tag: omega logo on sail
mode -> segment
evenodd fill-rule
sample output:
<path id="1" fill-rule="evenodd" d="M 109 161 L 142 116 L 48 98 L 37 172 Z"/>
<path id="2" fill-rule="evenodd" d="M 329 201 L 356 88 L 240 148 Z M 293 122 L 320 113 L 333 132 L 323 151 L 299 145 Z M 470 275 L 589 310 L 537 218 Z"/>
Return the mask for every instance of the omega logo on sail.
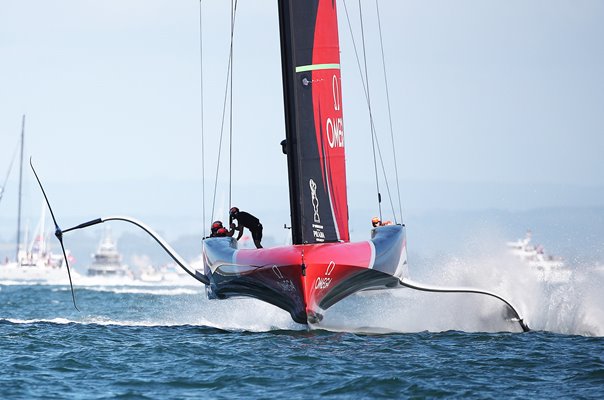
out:
<path id="1" fill-rule="evenodd" d="M 330 148 L 338 147 L 340 148 L 344 147 L 344 143 L 343 120 L 341 114 L 341 105 L 340 92 L 337 75 L 333 75 L 332 82 L 332 86 L 334 106 L 334 111 L 338 112 L 339 116 L 334 119 L 328 116 L 326 123 L 326 132 L 327 138 Z"/>

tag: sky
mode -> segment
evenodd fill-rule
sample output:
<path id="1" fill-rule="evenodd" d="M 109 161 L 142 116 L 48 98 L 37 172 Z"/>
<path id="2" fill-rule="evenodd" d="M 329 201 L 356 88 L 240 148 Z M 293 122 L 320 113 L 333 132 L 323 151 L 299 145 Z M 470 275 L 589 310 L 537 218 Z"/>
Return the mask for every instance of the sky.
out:
<path id="1" fill-rule="evenodd" d="M 203 58 L 199 50 L 200 2 L 191 0 L 75 1 L 0 0 L 0 177 L 2 181 L 19 139 L 22 114 L 26 115 L 26 157 L 31 156 L 60 213 L 82 215 L 90 203 L 92 218 L 99 213 L 180 211 L 200 207 L 202 175 L 206 184 L 206 203 L 211 207 L 227 69 L 230 19 L 228 1 L 202 1 Z M 598 0 L 502 1 L 379 0 L 394 142 L 392 147 L 374 1 L 362 1 L 372 110 L 389 177 L 393 179 L 393 147 L 403 193 L 424 193 L 421 185 L 444 188 L 442 192 L 427 191 L 429 197 L 406 203 L 409 209 L 427 204 L 442 209 L 450 200 L 450 188 L 476 184 L 491 188 L 515 186 L 553 188 L 530 204 L 548 203 L 546 197 L 561 197 L 570 188 L 580 194 L 562 205 L 576 205 L 581 198 L 592 196 L 585 202 L 600 205 L 604 178 L 604 2 Z M 285 136 L 276 1 L 240 0 L 238 6 L 234 45 L 233 124 L 233 205 L 277 207 L 287 214 L 286 162 L 278 144 Z M 339 3 L 344 125 L 351 210 L 376 198 L 368 113 L 343 2 Z M 360 50 L 359 3 L 346 1 L 355 41 Z M 221 160 L 220 182 L 227 180 L 228 145 L 225 138 Z M 219 186 L 217 203 L 228 203 L 226 185 Z M 518 206 L 518 197 L 508 195 L 512 200 L 494 205 L 502 208 Z M 6 188 L 15 191 L 16 172 L 14 168 Z M 34 191 L 31 173 L 26 169 L 29 191 Z M 202 122 L 206 158 L 202 167 Z M 203 120 L 201 113 L 201 74 L 203 78 Z M 186 189 L 166 194 L 175 185 Z M 472 202 L 461 195 L 458 202 Z"/>

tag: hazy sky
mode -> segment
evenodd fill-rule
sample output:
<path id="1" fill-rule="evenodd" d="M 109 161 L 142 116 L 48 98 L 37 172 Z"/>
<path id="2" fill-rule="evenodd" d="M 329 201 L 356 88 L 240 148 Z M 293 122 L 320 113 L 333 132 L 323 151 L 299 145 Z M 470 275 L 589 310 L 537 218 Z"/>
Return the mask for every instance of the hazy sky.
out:
<path id="1" fill-rule="evenodd" d="M 604 186 L 604 4 L 601 0 L 493 1 L 387 1 L 379 1 L 400 177 L 404 181 L 576 184 L 590 186 Z M 68 1 L 0 0 L 0 175 L 3 179 L 18 139 L 22 114 L 26 114 L 27 155 L 32 155 L 42 175 L 50 183 L 106 182 L 136 179 L 201 181 L 200 57 L 199 52 L 199 1 L 190 0 Z M 282 182 L 284 190 L 277 196 L 287 196 L 285 160 L 278 145 L 284 133 L 276 1 L 240 0 L 235 35 L 234 84 L 234 181 L 250 183 Z M 213 181 L 228 56 L 229 1 L 203 1 L 204 67 L 204 125 L 207 152 L 206 179 Z M 342 1 L 338 0 L 348 177 L 350 185 L 360 182 L 372 190 L 373 175 L 367 112 Z M 383 152 L 391 159 L 391 151 L 374 1 L 363 1 L 372 105 Z M 358 2 L 346 2 L 357 42 L 360 46 Z"/>

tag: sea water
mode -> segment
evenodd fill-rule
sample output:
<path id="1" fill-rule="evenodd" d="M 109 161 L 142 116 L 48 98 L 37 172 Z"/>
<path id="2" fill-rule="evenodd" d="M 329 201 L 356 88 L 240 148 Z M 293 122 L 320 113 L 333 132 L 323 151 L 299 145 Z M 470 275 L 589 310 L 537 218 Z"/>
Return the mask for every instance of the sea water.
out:
<path id="1" fill-rule="evenodd" d="M 453 258 L 431 266 L 413 278 L 432 284 L 478 286 L 503 294 L 516 306 L 533 331 L 521 334 L 517 324 L 506 319 L 504 308 L 495 300 L 474 295 L 420 293 L 405 289 L 388 292 L 370 292 L 352 296 L 327 311 L 322 326 L 311 330 L 292 322 L 287 312 L 251 299 L 208 301 L 203 287 L 192 282 L 191 286 L 80 286 L 75 282 L 75 295 L 80 312 L 73 307 L 69 285 L 26 285 L 15 282 L 0 282 L 0 398 L 64 398 L 87 399 L 120 398 L 310 398 L 468 398 L 603 398 L 604 389 L 604 269 L 597 266 L 574 266 L 570 281 L 556 284 L 541 281 L 504 255 L 482 259 Z"/>

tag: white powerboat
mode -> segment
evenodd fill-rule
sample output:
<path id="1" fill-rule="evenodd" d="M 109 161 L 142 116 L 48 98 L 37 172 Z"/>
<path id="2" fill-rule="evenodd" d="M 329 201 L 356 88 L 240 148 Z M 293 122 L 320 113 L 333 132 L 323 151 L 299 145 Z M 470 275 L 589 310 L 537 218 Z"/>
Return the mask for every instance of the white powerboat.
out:
<path id="1" fill-rule="evenodd" d="M 106 229 L 96 252 L 92 256 L 92 262 L 87 271 L 87 275 L 90 277 L 109 277 L 132 278 L 132 274 L 126 265 L 122 264 L 122 258 L 112 237 L 110 230 Z"/>
<path id="2" fill-rule="evenodd" d="M 573 272 L 566 267 L 562 258 L 546 254 L 542 245 L 536 245 L 532 244 L 532 233 L 529 229 L 523 239 L 519 239 L 513 242 L 508 242 L 507 245 L 511 253 L 520 259 L 530 268 L 535 272 L 539 280 L 552 283 L 568 282 Z"/>
<path id="3" fill-rule="evenodd" d="M 165 264 L 167 265 L 155 266 L 151 265 L 145 268 L 143 268 L 137 278 L 141 283 L 153 283 L 163 285 L 183 285 L 196 284 L 197 281 L 193 279 L 187 274 L 174 264 Z"/>

